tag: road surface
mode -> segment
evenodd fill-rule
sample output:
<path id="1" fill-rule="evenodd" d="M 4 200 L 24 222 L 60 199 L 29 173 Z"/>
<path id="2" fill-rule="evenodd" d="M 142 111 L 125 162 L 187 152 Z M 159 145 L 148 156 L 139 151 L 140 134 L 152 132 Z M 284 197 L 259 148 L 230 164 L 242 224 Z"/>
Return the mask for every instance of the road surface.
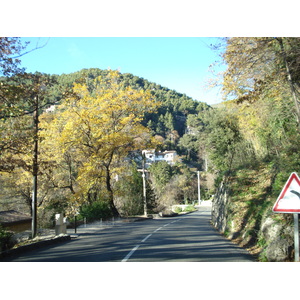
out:
<path id="1" fill-rule="evenodd" d="M 119 224 L 105 229 L 97 229 L 85 233 L 81 233 L 78 237 L 66 242 L 44 247 L 6 258 L 5 261 L 24 262 L 141 262 L 249 262 L 254 261 L 253 257 L 244 250 L 223 237 L 210 225 L 210 207 L 200 207 L 199 211 L 190 214 L 167 218 L 153 219 L 137 222 Z"/>

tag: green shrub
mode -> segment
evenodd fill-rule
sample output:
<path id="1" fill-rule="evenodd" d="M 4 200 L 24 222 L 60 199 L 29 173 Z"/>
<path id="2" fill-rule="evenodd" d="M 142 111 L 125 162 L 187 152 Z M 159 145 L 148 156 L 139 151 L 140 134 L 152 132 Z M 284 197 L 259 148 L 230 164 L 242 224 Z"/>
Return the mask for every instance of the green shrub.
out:
<path id="1" fill-rule="evenodd" d="M 109 218 L 113 216 L 112 212 L 107 202 L 101 201 L 96 201 L 91 204 L 82 206 L 80 212 L 80 214 L 84 219 L 85 217 L 88 222 L 95 221 L 101 219 L 105 219 Z"/>
<path id="2" fill-rule="evenodd" d="M 178 206 L 176 208 L 175 206 L 174 212 L 177 213 L 181 213 L 182 212 L 182 208 Z"/>
<path id="3" fill-rule="evenodd" d="M 196 210 L 194 206 L 190 205 L 184 208 L 185 213 L 186 212 L 191 212 Z"/>

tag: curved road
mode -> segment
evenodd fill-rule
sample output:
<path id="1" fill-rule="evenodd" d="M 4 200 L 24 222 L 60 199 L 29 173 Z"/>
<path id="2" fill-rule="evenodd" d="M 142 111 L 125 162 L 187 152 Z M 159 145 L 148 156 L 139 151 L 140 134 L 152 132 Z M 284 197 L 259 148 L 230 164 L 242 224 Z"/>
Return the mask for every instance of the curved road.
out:
<path id="1" fill-rule="evenodd" d="M 99 228 L 89 232 L 79 234 L 78 238 L 72 238 L 71 241 L 44 247 L 6 258 L 5 261 L 26 262 L 164 262 L 166 261 L 173 262 L 249 262 L 254 261 L 253 257 L 245 250 L 239 247 L 223 237 L 210 225 L 210 207 L 200 207 L 199 211 L 190 214 L 169 218 L 156 219 L 130 223 L 123 223 L 103 230 Z"/>

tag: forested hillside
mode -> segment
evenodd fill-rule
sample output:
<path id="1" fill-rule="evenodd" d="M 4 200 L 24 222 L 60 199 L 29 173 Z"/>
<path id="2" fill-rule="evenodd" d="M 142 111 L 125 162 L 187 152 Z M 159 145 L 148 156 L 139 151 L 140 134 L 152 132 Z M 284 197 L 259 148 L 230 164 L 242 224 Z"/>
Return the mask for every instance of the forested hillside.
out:
<path id="1" fill-rule="evenodd" d="M 155 113 L 146 113 L 142 123 L 146 126 L 152 129 L 155 133 L 167 138 L 169 133 L 175 130 L 180 137 L 185 133 L 186 127 L 186 119 L 189 114 L 195 114 L 209 108 L 209 106 L 205 103 L 196 101 L 184 94 L 179 93 L 157 84 L 129 73 L 120 73 L 119 82 L 122 88 L 130 87 L 136 90 L 146 90 L 150 92 L 161 105 Z M 109 70 L 94 69 L 84 69 L 74 73 L 55 76 L 58 83 L 57 89 L 66 88 L 72 88 L 74 82 L 83 82 L 88 85 L 89 89 L 93 90 L 93 80 L 99 76 L 106 76 L 109 72 Z"/>

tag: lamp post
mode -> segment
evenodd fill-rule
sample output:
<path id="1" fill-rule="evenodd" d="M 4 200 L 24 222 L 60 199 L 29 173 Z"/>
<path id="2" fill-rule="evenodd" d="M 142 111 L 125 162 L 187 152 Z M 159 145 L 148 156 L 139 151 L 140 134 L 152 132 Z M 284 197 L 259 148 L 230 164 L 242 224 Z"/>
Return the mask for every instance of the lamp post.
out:
<path id="1" fill-rule="evenodd" d="M 146 189 L 146 180 L 145 176 L 146 178 L 145 171 L 145 155 L 143 155 L 143 167 L 142 171 L 143 185 L 143 196 L 144 210 L 144 214 L 147 218 L 147 206 Z"/>
<path id="2" fill-rule="evenodd" d="M 198 204 L 200 207 L 201 201 L 200 186 L 200 171 L 197 171 L 198 183 Z"/>
<path id="3" fill-rule="evenodd" d="M 142 173 L 143 187 L 143 202 L 144 214 L 146 217 L 148 216 L 147 211 L 147 206 L 146 189 L 146 173 L 150 171 L 145 170 L 145 156 L 146 155 L 142 154 L 142 169 L 137 169 L 137 171 Z"/>

